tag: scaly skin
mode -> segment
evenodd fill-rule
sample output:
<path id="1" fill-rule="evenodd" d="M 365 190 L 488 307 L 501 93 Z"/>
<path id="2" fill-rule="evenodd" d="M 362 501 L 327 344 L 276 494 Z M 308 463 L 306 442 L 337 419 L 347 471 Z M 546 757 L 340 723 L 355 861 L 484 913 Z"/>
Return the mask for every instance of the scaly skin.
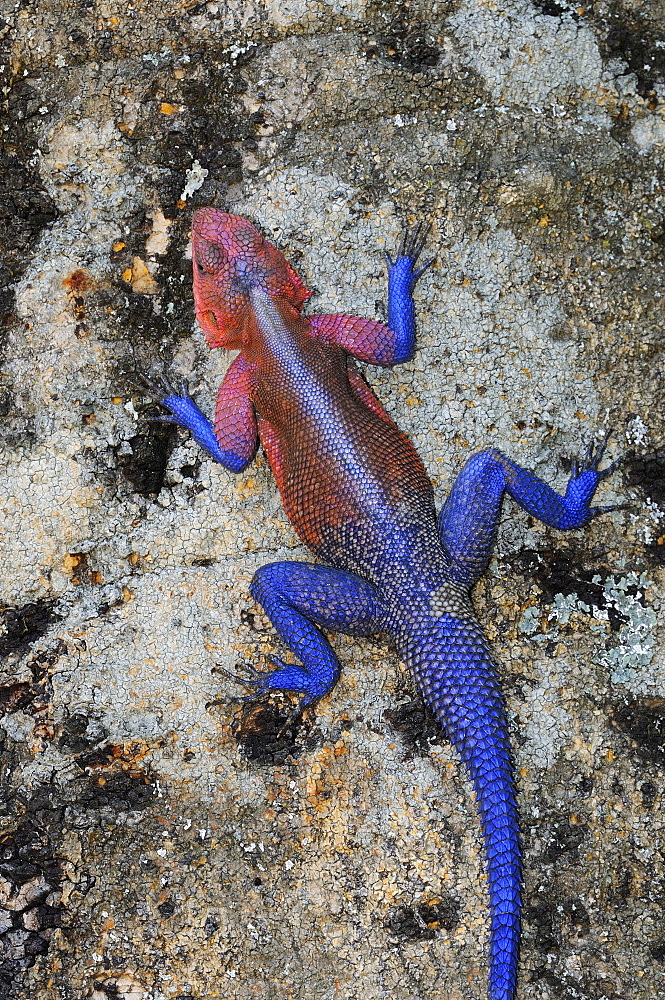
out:
<path id="1" fill-rule="evenodd" d="M 301 310 L 310 293 L 282 255 L 248 221 L 212 208 L 195 213 L 192 234 L 196 314 L 210 346 L 240 349 L 219 391 L 214 423 L 209 422 L 185 392 L 180 397 L 167 385 L 159 397 L 173 421 L 187 428 L 212 457 L 234 472 L 243 469 L 262 443 L 293 527 L 321 563 L 279 562 L 260 568 L 250 588 L 299 662 L 290 665 L 274 657 L 275 669 L 248 679 L 256 697 L 276 690 L 298 694 L 298 712 L 330 693 L 339 676 L 339 663 L 318 626 L 353 635 L 391 632 L 423 696 L 461 756 L 473 782 L 481 818 L 487 863 L 490 917 L 489 1000 L 511 1000 L 515 995 L 519 940 L 521 866 L 516 803 L 505 711 L 493 655 L 473 612 L 468 593 L 488 564 L 504 493 L 552 528 L 578 528 L 606 508 L 589 507 L 597 484 L 612 468 L 598 471 L 605 442 L 573 474 L 564 497 L 496 450 L 483 451 L 466 462 L 437 520 L 431 483 L 413 445 L 391 420 L 351 362 L 351 358 L 386 366 L 411 359 L 416 344 L 412 290 L 425 267 L 416 269 L 423 233 L 407 234 L 396 262 L 389 257 L 389 325 L 348 316 L 305 316 Z"/>

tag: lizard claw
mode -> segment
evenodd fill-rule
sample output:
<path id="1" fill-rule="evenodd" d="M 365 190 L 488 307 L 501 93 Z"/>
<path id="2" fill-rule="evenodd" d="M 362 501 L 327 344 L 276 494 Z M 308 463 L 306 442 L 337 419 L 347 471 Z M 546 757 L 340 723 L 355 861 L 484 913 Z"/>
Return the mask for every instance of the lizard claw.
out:
<path id="1" fill-rule="evenodd" d="M 152 379 L 143 373 L 139 372 L 133 378 L 129 380 L 129 384 L 143 394 L 147 395 L 157 403 L 163 404 L 166 398 L 177 395 L 176 391 L 173 387 L 168 378 L 162 373 L 158 374 Z M 187 384 L 183 381 L 181 387 L 181 395 L 186 399 L 190 399 Z"/>
<path id="2" fill-rule="evenodd" d="M 633 509 L 633 505 L 627 502 L 619 503 L 620 504 L 597 506 L 591 509 L 593 516 L 596 516 L 597 514 L 623 510 L 629 510 Z"/>
<path id="3" fill-rule="evenodd" d="M 411 266 L 414 267 L 422 252 L 433 224 L 431 220 L 418 222 L 414 227 L 404 226 L 402 236 L 396 259 L 394 261 L 390 252 L 384 250 L 384 255 L 389 265 L 393 267 L 397 261 L 403 258 L 410 258 Z M 424 271 L 434 263 L 434 256 L 412 274 L 415 281 L 420 277 Z"/>
<path id="4" fill-rule="evenodd" d="M 621 455 L 612 461 L 610 465 L 603 469 L 599 469 L 599 466 L 605 453 L 612 431 L 609 427 L 600 440 L 595 444 L 592 438 L 589 444 L 581 468 L 577 471 L 578 462 L 573 461 L 573 477 L 585 471 L 594 471 L 598 477 L 602 478 L 607 476 L 614 472 L 625 459 L 625 455 Z"/>
<path id="5" fill-rule="evenodd" d="M 215 672 L 227 677 L 236 683 L 246 688 L 262 684 L 263 680 L 267 675 L 258 670 L 250 664 L 241 664 L 242 668 L 249 676 L 244 677 L 238 674 L 235 674 L 221 667 L 216 667 Z"/>
<path id="6" fill-rule="evenodd" d="M 245 677 L 231 673 L 223 668 L 216 668 L 216 672 L 221 673 L 247 689 L 252 689 L 249 694 L 225 699 L 243 703 L 254 701 L 274 692 L 281 692 L 299 694 L 300 697 L 297 704 L 280 731 L 280 735 L 297 716 L 301 714 L 306 707 L 314 703 L 321 695 L 303 689 L 302 682 L 307 676 L 304 670 L 296 665 L 286 663 L 274 655 L 268 658 L 275 669 L 261 672 L 250 664 L 243 664 L 242 669 L 247 673 Z"/>
<path id="7" fill-rule="evenodd" d="M 399 254 L 401 256 L 408 256 L 412 258 L 414 263 L 417 261 L 423 249 L 432 227 L 432 220 L 418 222 L 414 227 L 405 227 L 403 233 Z"/>
<path id="8" fill-rule="evenodd" d="M 253 676 L 245 677 L 233 673 L 221 667 L 216 667 L 213 671 L 228 678 L 237 684 L 245 688 L 249 688 L 255 685 L 261 685 L 263 675 L 252 666 L 248 664 L 243 664 L 243 669 Z M 225 704 L 229 702 L 242 704 L 248 702 L 257 700 L 267 692 L 260 688 L 246 695 L 240 696 L 226 695 L 206 703 L 206 709 Z"/>
<path id="9" fill-rule="evenodd" d="M 586 452 L 583 467 L 583 471 L 591 470 L 598 471 L 598 467 L 605 452 L 612 430 L 608 428 L 598 442 L 594 442 L 593 437 L 589 442 Z"/>

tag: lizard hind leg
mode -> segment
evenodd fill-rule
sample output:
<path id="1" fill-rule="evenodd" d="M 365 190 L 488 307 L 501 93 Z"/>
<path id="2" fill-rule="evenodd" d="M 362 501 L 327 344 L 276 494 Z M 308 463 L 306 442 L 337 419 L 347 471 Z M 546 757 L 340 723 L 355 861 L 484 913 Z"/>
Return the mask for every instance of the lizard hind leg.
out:
<path id="1" fill-rule="evenodd" d="M 318 626 L 352 635 L 370 635 L 384 628 L 384 611 L 373 585 L 354 574 L 321 565 L 286 561 L 266 565 L 259 569 L 252 580 L 250 591 L 269 617 L 278 634 L 300 662 L 291 665 L 275 657 L 270 657 L 276 669 L 258 674 L 253 672 L 246 685 L 255 689 L 250 699 L 274 691 L 285 691 L 300 695 L 297 713 L 330 693 L 339 678 L 340 665 L 330 645 Z"/>
<path id="2" fill-rule="evenodd" d="M 571 476 L 564 496 L 558 493 L 542 480 L 494 448 L 480 452 L 469 459 L 457 478 L 439 516 L 439 530 L 442 542 L 450 558 L 453 579 L 471 587 L 486 569 L 494 542 L 503 498 L 507 494 L 527 512 L 548 526 L 561 530 L 582 527 L 597 515 L 616 508 L 591 506 L 592 499 L 600 480 L 615 470 L 617 462 L 604 469 L 599 468 L 609 437 L 607 433 L 598 446 L 590 446 L 583 461 L 573 463 Z"/>

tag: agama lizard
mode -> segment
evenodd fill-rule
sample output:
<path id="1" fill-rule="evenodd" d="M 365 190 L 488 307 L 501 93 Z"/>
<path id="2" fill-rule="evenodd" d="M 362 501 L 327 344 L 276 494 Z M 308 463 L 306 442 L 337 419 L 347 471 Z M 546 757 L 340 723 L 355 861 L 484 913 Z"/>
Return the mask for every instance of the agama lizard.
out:
<path id="1" fill-rule="evenodd" d="M 282 254 L 245 219 L 209 207 L 195 212 L 192 233 L 195 311 L 210 348 L 240 349 L 219 390 L 213 424 L 205 417 L 185 391 L 179 396 L 168 386 L 158 396 L 172 421 L 186 428 L 213 459 L 235 473 L 247 467 L 261 441 L 293 527 L 321 563 L 283 561 L 259 568 L 249 588 L 298 662 L 292 664 L 273 657 L 274 670 L 251 674 L 252 698 L 274 691 L 296 693 L 299 711 L 330 694 L 340 675 L 340 665 L 321 628 L 358 636 L 390 632 L 423 697 L 464 761 L 474 787 L 481 819 L 488 874 L 490 918 L 489 1000 L 511 1000 L 515 996 L 521 904 L 521 867 L 517 809 L 505 710 L 493 654 L 472 609 L 469 592 L 488 565 L 504 494 L 551 528 L 579 528 L 609 507 L 590 507 L 598 482 L 614 468 L 598 469 L 607 439 L 573 471 L 564 497 L 496 449 L 485 450 L 467 460 L 437 518 L 432 485 L 413 445 L 389 417 L 351 359 L 385 367 L 410 360 L 415 350 L 414 284 L 429 264 L 416 268 L 426 234 L 422 228 L 405 234 L 397 260 L 388 259 L 388 324 L 341 314 L 304 316 L 301 308 L 311 294 Z"/>

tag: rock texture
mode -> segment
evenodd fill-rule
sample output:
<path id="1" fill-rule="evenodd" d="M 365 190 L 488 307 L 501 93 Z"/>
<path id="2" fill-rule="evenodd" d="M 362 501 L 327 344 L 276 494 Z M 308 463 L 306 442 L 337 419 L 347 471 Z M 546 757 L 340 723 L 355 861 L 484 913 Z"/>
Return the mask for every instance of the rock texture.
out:
<path id="1" fill-rule="evenodd" d="M 551 532 L 506 503 L 495 561 L 473 598 L 502 662 L 518 771 L 525 853 L 525 918 L 519 1000 L 651 1000 L 664 996 L 663 845 L 665 535 L 664 336 L 665 168 L 665 13 L 649 0 L 326 0 L 5 2 L 0 22 L 3 96 L 0 305 L 4 321 L 0 364 L 2 612 L 0 687 L 3 781 L 0 809 L 0 995 L 8 1000 L 254 998 L 313 1000 L 479 1000 L 485 996 L 487 933 L 482 850 L 472 793 L 453 750 L 420 708 L 408 678 L 384 640 L 334 639 L 345 669 L 335 694 L 278 740 L 287 700 L 241 708 L 228 699 L 240 691 L 219 671 L 259 662 L 279 645 L 247 590 L 254 568 L 278 557 L 306 557 L 286 521 L 263 457 L 237 478 L 209 462 L 183 433 L 145 419 L 158 411 L 129 381 L 140 370 L 183 377 L 208 411 L 229 358 L 208 352 L 193 317 L 187 237 L 192 207 L 211 203 L 248 216 L 286 252 L 315 293 L 310 308 L 382 316 L 385 280 L 381 250 L 396 245 L 402 218 L 431 217 L 438 261 L 418 287 L 419 350 L 412 364 L 367 374 L 391 414 L 418 444 L 441 499 L 468 454 L 491 443 L 562 487 L 572 454 L 598 429 L 612 426 L 611 454 L 627 453 L 622 471 L 603 487 L 601 503 L 630 503 L 580 532 Z"/>

